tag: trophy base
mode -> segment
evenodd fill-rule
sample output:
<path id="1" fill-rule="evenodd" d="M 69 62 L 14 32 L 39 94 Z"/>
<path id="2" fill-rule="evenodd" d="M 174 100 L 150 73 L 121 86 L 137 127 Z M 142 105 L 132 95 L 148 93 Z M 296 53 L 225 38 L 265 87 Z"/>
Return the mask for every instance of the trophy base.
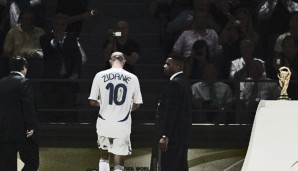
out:
<path id="1" fill-rule="evenodd" d="M 280 100 L 292 100 L 286 95 L 282 95 L 277 99 Z"/>

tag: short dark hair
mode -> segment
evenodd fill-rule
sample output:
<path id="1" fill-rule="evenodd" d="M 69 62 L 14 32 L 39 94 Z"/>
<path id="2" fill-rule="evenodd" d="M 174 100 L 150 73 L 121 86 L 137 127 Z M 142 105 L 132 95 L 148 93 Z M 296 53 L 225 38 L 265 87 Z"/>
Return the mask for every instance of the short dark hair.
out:
<path id="1" fill-rule="evenodd" d="M 187 58 L 186 58 L 182 55 L 176 52 L 171 52 L 168 56 L 168 58 L 172 58 L 174 61 L 174 63 L 182 67 L 183 68 L 185 63 L 187 62 Z"/>
<path id="2" fill-rule="evenodd" d="M 19 72 L 23 70 L 25 66 L 26 69 L 28 66 L 27 60 L 23 57 L 17 56 L 15 57 L 11 57 L 9 61 L 10 72 L 11 71 L 19 71 Z"/>
<path id="3" fill-rule="evenodd" d="M 168 56 L 169 57 L 176 60 L 181 61 L 185 61 L 185 57 L 184 56 L 179 54 L 180 53 L 175 52 L 171 52 Z"/>
<path id="4" fill-rule="evenodd" d="M 33 8 L 26 8 L 22 10 L 21 11 L 18 18 L 18 22 L 19 24 L 24 14 L 28 13 L 32 13 L 34 17 L 34 13 L 32 9 Z"/>
<path id="5" fill-rule="evenodd" d="M 206 58 L 209 62 L 210 58 L 210 54 L 208 45 L 206 41 L 204 40 L 197 40 L 197 42 L 196 40 L 192 46 L 192 50 L 196 55 L 200 55 L 202 54 L 202 50 L 205 46 L 206 50 Z"/>

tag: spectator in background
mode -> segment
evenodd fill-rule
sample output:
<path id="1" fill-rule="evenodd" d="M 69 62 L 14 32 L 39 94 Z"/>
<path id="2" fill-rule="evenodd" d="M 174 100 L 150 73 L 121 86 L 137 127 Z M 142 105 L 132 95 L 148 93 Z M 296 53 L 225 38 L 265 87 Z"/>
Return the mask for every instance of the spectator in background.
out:
<path id="1" fill-rule="evenodd" d="M 188 62 L 186 62 L 184 69 L 185 76 L 192 79 L 200 79 L 204 78 L 201 76 L 203 75 L 202 71 L 205 65 L 209 63 L 210 59 L 209 52 L 210 54 L 209 49 L 207 44 L 206 41 L 202 40 L 198 40 L 193 44 L 191 53 Z"/>
<path id="2" fill-rule="evenodd" d="M 257 47 L 259 35 L 258 34 L 254 29 L 252 19 L 249 11 L 245 8 L 239 8 L 235 13 L 235 17 L 231 17 L 230 19 L 225 26 L 220 35 L 219 40 L 223 47 L 223 68 L 229 68 L 231 61 L 241 57 L 241 54 L 239 46 L 241 40 L 246 39 L 250 39 L 254 45 L 254 53 L 255 51 L 256 46 Z M 227 73 L 227 70 L 224 72 Z"/>
<path id="3" fill-rule="evenodd" d="M 70 33 L 74 32 L 77 38 L 77 42 L 80 49 L 80 51 L 82 58 L 82 62 L 83 64 L 87 62 L 87 57 L 82 45 L 80 44 L 79 37 L 82 29 L 83 23 L 84 20 L 92 17 L 96 15 L 97 14 L 97 10 L 96 9 L 88 10 L 87 7 L 88 9 L 89 0 L 58 0 L 57 5 L 56 11 L 57 15 L 58 13 L 66 15 L 68 24 L 66 30 L 69 34 Z"/>
<path id="4" fill-rule="evenodd" d="M 260 39 L 263 51 L 266 62 L 266 72 L 271 70 L 274 68 L 270 68 L 273 57 L 277 57 L 277 51 L 275 46 L 277 39 L 281 34 L 289 31 L 289 21 L 290 17 L 293 12 L 298 10 L 298 4 L 292 0 L 263 0 L 261 1 L 257 1 L 258 5 L 255 11 L 257 11 L 259 22 L 259 27 L 258 31 L 261 38 Z M 282 42 L 280 40 L 279 47 L 279 52 L 281 52 L 281 46 Z M 297 31 L 293 30 L 293 31 L 298 33 Z"/>
<path id="5" fill-rule="evenodd" d="M 216 82 L 217 76 L 218 76 L 218 72 L 214 64 L 208 64 L 204 66 L 203 72 L 204 82 L 199 82 L 192 85 L 192 90 L 194 107 L 198 109 L 209 110 L 213 110 L 213 111 L 205 113 L 208 122 L 217 124 L 220 123 L 229 123 L 229 113 L 226 111 L 232 108 L 233 100 L 233 96 L 232 92 L 230 88 L 227 84 L 220 82 Z M 199 121 L 198 117 L 194 116 L 194 121 L 197 122 Z"/>
<path id="6" fill-rule="evenodd" d="M 211 3 L 210 7 L 209 12 L 212 17 L 213 22 L 214 22 L 213 27 L 217 32 L 219 35 L 224 27 L 225 27 L 226 23 L 234 17 L 235 10 L 233 4 L 228 0 L 215 0 Z"/>
<path id="7" fill-rule="evenodd" d="M 291 13 L 291 16 L 289 22 L 289 31 L 282 34 L 278 36 L 278 38 L 276 40 L 274 50 L 276 52 L 275 56 L 276 55 L 281 52 L 282 52 L 282 44 L 283 40 L 285 37 L 290 35 L 296 38 L 298 38 L 298 12 L 295 12 Z"/>
<path id="8" fill-rule="evenodd" d="M 123 20 L 119 20 L 116 25 L 116 28 L 113 30 L 109 30 L 109 33 L 108 38 L 103 44 L 103 53 L 106 63 L 106 68 L 110 68 L 109 60 L 112 53 L 117 51 L 122 52 L 125 56 L 126 62 L 124 66 L 124 69 L 128 71 L 128 72 L 135 73 L 134 68 L 136 64 L 140 57 L 140 49 L 139 44 L 130 38 L 129 37 L 129 26 L 127 21 Z M 119 32 L 116 34 L 112 34 L 116 32 Z"/>
<path id="9" fill-rule="evenodd" d="M 9 58 L 13 56 L 24 56 L 27 60 L 29 65 L 28 78 L 39 78 L 41 77 L 40 73 L 42 73 L 42 67 L 41 69 L 42 63 L 43 53 L 40 46 L 39 40 L 40 36 L 44 34 L 44 30 L 34 25 L 34 14 L 31 9 L 26 9 L 21 12 L 19 17 L 20 25 L 16 27 L 10 29 L 6 36 L 4 44 L 3 53 L 4 57 Z"/>
<path id="10" fill-rule="evenodd" d="M 297 39 L 293 36 L 287 36 L 283 39 L 282 46 L 282 51 L 278 56 L 274 58 L 272 62 L 273 64 L 273 70 L 271 78 L 276 79 L 277 79 L 277 75 L 279 71 L 279 68 L 283 66 L 289 67 L 291 71 L 291 80 L 294 80 L 289 83 L 288 91 L 289 97 L 293 100 L 297 100 L 298 98 L 298 83 L 296 82 L 298 79 L 298 51 L 297 53 L 298 48 L 298 44 Z"/>
<path id="11" fill-rule="evenodd" d="M 260 100 L 275 100 L 279 97 L 280 93 L 280 89 L 278 84 L 275 82 L 268 82 L 268 81 L 272 80 L 263 75 L 264 71 L 264 66 L 263 62 L 257 59 L 255 59 L 251 61 L 249 67 L 248 65 L 249 71 L 249 76 L 246 80 L 251 82 L 241 82 L 240 85 L 240 99 L 243 103 L 244 111 L 249 112 L 245 114 L 244 115 L 243 121 L 247 123 L 253 123 L 254 118 L 257 107 Z"/>
<path id="12" fill-rule="evenodd" d="M 273 64 L 274 71 L 272 76 L 273 78 L 277 78 L 277 73 L 279 72 L 279 68 L 283 66 L 289 67 L 291 71 L 291 79 L 298 79 L 298 54 L 297 49 L 298 51 L 297 43 L 298 43 L 296 38 L 294 36 L 290 36 L 290 35 L 284 38 L 282 42 L 282 52 L 280 52 L 278 56 L 274 58 L 272 62 Z"/>
<path id="13" fill-rule="evenodd" d="M 194 18 L 193 29 L 184 31 L 179 37 L 178 39 L 175 43 L 173 49 L 174 52 L 181 54 L 186 57 L 189 57 L 190 55 L 193 44 L 196 40 L 205 40 L 210 50 L 210 58 L 212 59 L 221 54 L 221 47 L 218 43 L 218 36 L 216 32 L 212 29 L 209 29 L 205 26 L 207 26 L 207 11 L 201 10 L 196 10 Z"/>
<path id="14" fill-rule="evenodd" d="M 254 45 L 255 47 L 258 43 L 259 36 L 258 34 L 255 30 L 253 26 L 253 24 L 250 12 L 245 8 L 239 8 L 235 13 L 235 17 L 231 17 L 231 18 L 227 23 L 221 33 L 219 39 L 223 47 L 223 55 L 227 64 L 229 64 L 231 61 L 241 57 L 239 45 L 241 40 L 246 39 L 250 39 Z"/>
<path id="15" fill-rule="evenodd" d="M 20 12 L 26 9 L 32 8 L 31 9 L 34 14 L 35 18 L 35 25 L 39 27 L 44 28 L 45 20 L 45 9 L 43 5 L 42 0 L 11 0 L 12 2 L 10 6 L 10 23 L 11 27 L 14 27 L 18 25 L 19 23 L 18 19 L 19 19 Z"/>
<path id="16" fill-rule="evenodd" d="M 242 80 L 243 80 L 249 76 L 248 73 L 249 66 L 251 62 L 255 59 L 256 59 L 262 62 L 265 67 L 265 62 L 258 58 L 254 58 L 253 55 L 254 49 L 254 45 L 252 41 L 248 39 L 242 39 L 240 43 L 240 49 L 241 57 L 232 61 L 231 64 L 230 69 L 229 78 L 237 81 Z M 266 75 L 265 69 L 263 74 Z"/>
<path id="17" fill-rule="evenodd" d="M 68 33 L 75 32 L 78 38 L 81 32 L 84 19 L 90 18 L 91 17 L 95 15 L 97 11 L 95 10 L 88 10 L 87 7 L 88 9 L 89 0 L 58 0 L 57 4 L 56 13 L 58 13 L 66 15 L 68 18 L 67 17 L 68 24 L 66 30 Z"/>
<path id="18" fill-rule="evenodd" d="M 77 38 L 74 32 L 71 33 L 65 32 L 67 24 L 67 16 L 60 14 L 56 14 L 53 20 L 53 28 L 52 32 L 46 34 L 40 37 L 40 41 L 42 49 L 44 53 L 44 77 L 48 79 L 64 79 L 70 81 L 62 82 L 55 82 L 45 83 L 42 89 L 44 94 L 45 102 L 46 106 L 52 108 L 74 108 L 76 104 L 76 94 L 78 87 L 77 83 L 71 81 L 79 79 L 81 70 L 81 54 L 79 48 L 77 44 Z M 77 116 L 72 112 L 67 112 L 61 113 L 55 112 L 51 113 L 51 117 L 44 117 L 48 121 L 73 122 L 77 121 Z"/>
<path id="19" fill-rule="evenodd" d="M 164 56 L 167 56 L 172 51 L 174 43 L 181 34 L 183 31 L 191 29 L 192 27 L 195 10 L 204 10 L 208 11 L 210 2 L 210 0 L 192 0 L 188 1 L 185 1 L 186 4 L 189 3 L 189 5 L 182 6 L 185 8 L 178 8 L 181 10 L 172 10 L 175 11 L 175 15 L 171 15 L 171 17 L 167 18 L 166 23 L 165 21 L 163 25 L 162 36 L 162 41 L 161 43 Z M 177 1 L 176 2 L 178 5 Z"/>
<path id="20" fill-rule="evenodd" d="M 172 20 L 174 18 L 182 11 L 189 9 L 191 9 L 192 3 L 193 0 L 150 0 L 149 5 L 149 10 L 152 15 L 163 20 L 163 22 L 167 23 L 167 22 Z"/>
<path id="21" fill-rule="evenodd" d="M 193 21 L 195 11 L 198 10 L 204 10 L 209 11 L 210 1 L 211 0 L 192 0 L 192 8 L 183 10 L 177 16 L 167 23 L 166 30 L 164 30 L 168 33 L 177 33 L 177 31 L 180 35 L 182 31 L 190 29 L 192 21 Z"/>

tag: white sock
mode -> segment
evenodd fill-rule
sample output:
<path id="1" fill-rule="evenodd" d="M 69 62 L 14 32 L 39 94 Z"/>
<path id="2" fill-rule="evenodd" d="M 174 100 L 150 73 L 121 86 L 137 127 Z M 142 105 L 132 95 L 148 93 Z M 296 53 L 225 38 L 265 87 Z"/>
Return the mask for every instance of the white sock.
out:
<path id="1" fill-rule="evenodd" d="M 114 171 L 124 171 L 124 167 L 119 165 L 115 165 L 117 166 L 114 166 Z"/>
<path id="2" fill-rule="evenodd" d="M 99 171 L 110 171 L 110 169 L 109 160 L 106 160 L 100 159 L 99 164 Z"/>

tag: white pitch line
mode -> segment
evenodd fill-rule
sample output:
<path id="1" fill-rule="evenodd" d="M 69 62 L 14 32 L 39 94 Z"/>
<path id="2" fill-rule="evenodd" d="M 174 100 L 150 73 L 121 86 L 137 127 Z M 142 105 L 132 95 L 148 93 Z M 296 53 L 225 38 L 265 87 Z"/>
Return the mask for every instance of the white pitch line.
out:
<path id="1" fill-rule="evenodd" d="M 240 163 L 244 161 L 244 159 L 241 159 L 241 160 L 235 163 L 229 167 L 223 170 L 224 171 L 228 171 L 232 168 L 239 164 Z"/>

